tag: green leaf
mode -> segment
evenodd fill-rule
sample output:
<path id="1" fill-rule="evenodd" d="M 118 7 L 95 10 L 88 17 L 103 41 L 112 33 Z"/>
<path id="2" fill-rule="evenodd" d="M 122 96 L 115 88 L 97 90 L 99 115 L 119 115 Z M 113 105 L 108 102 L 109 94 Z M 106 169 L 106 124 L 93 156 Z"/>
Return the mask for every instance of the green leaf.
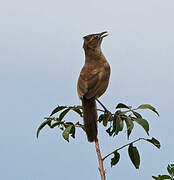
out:
<path id="1" fill-rule="evenodd" d="M 119 116 L 115 115 L 113 121 L 113 133 L 114 131 L 117 136 L 118 132 L 123 130 L 123 121 Z"/>
<path id="2" fill-rule="evenodd" d="M 67 122 L 65 123 L 64 124 L 65 129 L 66 128 L 70 126 L 71 124 L 72 126 L 75 125 L 71 122 Z"/>
<path id="3" fill-rule="evenodd" d="M 140 118 L 134 118 L 133 120 L 137 122 L 138 124 L 142 126 L 148 135 L 149 135 L 149 125 L 147 121 L 147 120 Z"/>
<path id="4" fill-rule="evenodd" d="M 173 177 L 174 175 L 174 164 L 169 164 L 167 168 L 169 174 Z"/>
<path id="5" fill-rule="evenodd" d="M 112 133 L 116 132 L 116 126 L 117 128 L 116 120 L 118 116 L 116 115 L 114 115 L 112 127 Z M 117 133 L 118 133 L 118 132 L 117 131 Z"/>
<path id="6" fill-rule="evenodd" d="M 107 112 L 106 115 L 107 121 L 112 121 L 113 117 L 111 112 Z"/>
<path id="7" fill-rule="evenodd" d="M 146 139 L 146 140 L 154 145 L 158 148 L 160 149 L 160 143 L 157 139 L 153 138 L 151 139 Z"/>
<path id="8" fill-rule="evenodd" d="M 80 115 L 81 118 L 82 116 L 82 110 L 81 112 L 82 106 L 76 106 L 72 108 L 72 110 Z"/>
<path id="9" fill-rule="evenodd" d="M 126 118 L 125 120 L 127 128 L 127 136 L 128 140 L 131 133 L 134 126 L 133 121 L 132 122 L 131 118 Z"/>
<path id="10" fill-rule="evenodd" d="M 118 130 L 121 131 L 122 131 L 124 126 L 123 121 L 119 116 L 118 119 Z"/>
<path id="11" fill-rule="evenodd" d="M 72 109 L 72 110 L 80 115 L 81 118 L 82 116 L 82 111 L 79 109 Z"/>
<path id="12" fill-rule="evenodd" d="M 120 157 L 120 155 L 116 150 L 114 153 L 114 156 L 111 160 L 111 167 L 116 165 L 119 161 Z"/>
<path id="13" fill-rule="evenodd" d="M 108 113 L 101 114 L 98 119 L 99 122 L 103 122 L 103 125 L 106 127 L 108 123 L 108 121 L 113 121 L 111 120 L 112 118 L 112 114 L 110 112 L 106 112 Z"/>
<path id="14" fill-rule="evenodd" d="M 112 136 L 113 132 L 111 131 L 111 127 L 110 127 L 105 131 L 110 135 L 108 136 Z"/>
<path id="15" fill-rule="evenodd" d="M 66 122 L 66 125 L 75 125 L 71 122 Z"/>
<path id="16" fill-rule="evenodd" d="M 134 115 L 138 118 L 142 118 L 141 114 L 138 113 L 134 111 L 132 111 Z"/>
<path id="17" fill-rule="evenodd" d="M 135 147 L 131 144 L 130 144 L 128 149 L 128 153 L 131 160 L 136 169 L 139 169 L 140 163 L 140 158 L 139 153 L 136 147 Z"/>
<path id="18" fill-rule="evenodd" d="M 171 177 L 168 175 L 163 175 L 160 177 L 164 180 L 167 179 L 165 180 L 170 179 L 171 180 Z"/>
<path id="19" fill-rule="evenodd" d="M 122 103 L 119 103 L 116 107 L 116 109 L 121 108 L 125 108 L 129 109 L 130 108 L 126 105 Z"/>
<path id="20" fill-rule="evenodd" d="M 140 105 L 137 109 L 149 109 L 153 111 L 154 112 L 159 116 L 159 114 L 154 107 L 148 104 L 142 104 L 144 105 Z"/>
<path id="21" fill-rule="evenodd" d="M 50 115 L 51 116 L 60 111 L 68 107 L 65 106 L 59 106 L 55 108 Z"/>
<path id="22" fill-rule="evenodd" d="M 41 130 L 45 125 L 49 125 L 51 121 L 49 119 L 45 121 L 39 126 L 39 127 L 37 131 L 36 135 L 37 139 Z"/>
<path id="23" fill-rule="evenodd" d="M 156 180 L 169 180 L 167 179 L 171 180 L 171 177 L 167 175 L 162 175 Z"/>
<path id="24" fill-rule="evenodd" d="M 105 126 L 106 127 L 108 123 L 107 117 L 106 116 L 103 120 L 103 126 Z"/>
<path id="25" fill-rule="evenodd" d="M 102 122 L 104 120 L 105 116 L 104 114 L 101 114 L 98 119 L 99 122 Z"/>
<path id="26" fill-rule="evenodd" d="M 71 129 L 70 133 L 73 138 L 75 138 L 75 127 L 74 124 L 71 128 Z"/>
<path id="27" fill-rule="evenodd" d="M 63 111 L 59 116 L 59 121 L 61 121 L 64 117 L 70 110 L 71 109 L 67 109 Z"/>
<path id="28" fill-rule="evenodd" d="M 152 176 L 153 179 L 158 180 L 158 177 Z"/>
<path id="29" fill-rule="evenodd" d="M 153 179 L 158 180 L 169 180 L 167 179 L 172 180 L 172 179 L 170 176 L 166 175 L 159 175 L 158 177 L 152 176 Z"/>
<path id="30" fill-rule="evenodd" d="M 60 127 L 60 131 L 61 129 L 63 132 L 64 128 L 65 127 Z"/>
<path id="31" fill-rule="evenodd" d="M 71 124 L 70 126 L 69 126 L 63 131 L 62 135 L 65 140 L 69 142 L 69 136 L 72 126 Z"/>
<path id="32" fill-rule="evenodd" d="M 60 125 L 61 123 L 62 122 L 57 122 L 53 124 L 49 127 L 52 128 L 53 128 Z"/>

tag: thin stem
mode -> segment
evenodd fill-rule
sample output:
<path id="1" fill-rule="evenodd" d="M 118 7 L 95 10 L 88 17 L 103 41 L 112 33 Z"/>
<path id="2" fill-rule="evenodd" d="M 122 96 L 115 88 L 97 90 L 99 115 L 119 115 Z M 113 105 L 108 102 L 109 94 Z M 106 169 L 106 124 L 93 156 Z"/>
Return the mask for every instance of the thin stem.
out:
<path id="1" fill-rule="evenodd" d="M 86 132 L 84 125 L 76 124 L 75 123 L 75 127 L 79 127 L 84 131 Z"/>
<path id="2" fill-rule="evenodd" d="M 103 165 L 103 162 L 100 150 L 98 139 L 95 141 L 95 145 L 98 158 L 99 164 L 99 168 L 101 179 L 101 180 L 105 180 L 105 173 Z"/>
<path id="3" fill-rule="evenodd" d="M 125 113 L 123 114 L 130 112 L 132 112 L 139 109 L 137 108 L 133 109 L 130 109 L 126 111 L 122 111 L 122 113 Z"/>
<path id="4" fill-rule="evenodd" d="M 130 145 L 131 144 L 141 140 L 147 140 L 144 138 L 140 138 L 138 139 L 133 141 L 129 143 L 124 145 L 110 153 L 105 156 L 102 160 L 104 161 L 104 160 L 115 152 L 120 150 Z"/>
<path id="5" fill-rule="evenodd" d="M 109 112 L 105 106 L 97 99 L 96 100 L 103 108 L 106 112 Z"/>
<path id="6" fill-rule="evenodd" d="M 99 109 L 97 109 L 97 110 L 97 111 L 104 112 L 106 111 Z"/>

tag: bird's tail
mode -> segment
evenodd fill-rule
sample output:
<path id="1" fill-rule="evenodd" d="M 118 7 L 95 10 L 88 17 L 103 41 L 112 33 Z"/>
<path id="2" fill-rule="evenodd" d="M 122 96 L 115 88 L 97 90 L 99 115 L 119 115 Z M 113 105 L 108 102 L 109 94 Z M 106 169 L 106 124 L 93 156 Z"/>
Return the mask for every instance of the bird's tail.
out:
<path id="1" fill-rule="evenodd" d="M 96 103 L 95 98 L 85 99 L 87 98 L 83 97 L 82 102 L 83 110 L 83 114 L 84 124 L 87 136 L 89 142 L 93 142 L 93 141 L 97 140 L 97 114 Z"/>

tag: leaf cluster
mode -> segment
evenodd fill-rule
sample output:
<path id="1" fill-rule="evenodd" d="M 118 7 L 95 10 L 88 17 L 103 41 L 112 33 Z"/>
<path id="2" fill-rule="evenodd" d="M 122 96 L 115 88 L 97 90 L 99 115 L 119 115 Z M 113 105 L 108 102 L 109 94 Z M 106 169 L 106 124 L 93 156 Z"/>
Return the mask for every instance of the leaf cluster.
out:
<path id="1" fill-rule="evenodd" d="M 69 142 L 69 136 L 71 135 L 72 138 L 75 138 L 76 127 L 80 127 L 80 128 L 84 129 L 84 126 L 78 122 L 74 123 L 70 122 L 65 122 L 67 121 L 63 120 L 65 116 L 66 116 L 69 111 L 73 111 L 75 112 L 82 117 L 82 106 L 58 106 L 51 112 L 50 116 L 45 118 L 46 119 L 39 127 L 37 131 L 37 139 L 38 137 L 40 132 L 47 124 L 50 128 L 54 128 L 57 127 L 62 131 L 62 135 L 65 140 Z M 53 117 L 51 116 L 56 115 L 54 114 L 59 113 L 58 117 Z"/>
<path id="2" fill-rule="evenodd" d="M 148 121 L 144 119 L 140 113 L 136 111 L 138 111 L 142 109 L 148 109 L 154 112 L 159 116 L 159 114 L 154 107 L 148 104 L 145 104 L 141 105 L 134 109 L 130 106 L 124 105 L 126 104 L 119 103 L 116 107 L 116 112 L 112 113 L 106 109 L 103 104 L 104 110 L 98 109 L 99 112 L 102 112 L 99 117 L 98 120 L 106 129 L 107 134 L 114 137 L 120 133 L 124 128 L 125 125 L 127 133 L 127 138 L 129 139 L 135 123 L 139 124 L 145 131 L 149 136 L 149 125 Z M 44 122 L 40 125 L 37 131 L 37 139 L 38 137 L 40 132 L 46 125 L 52 128 L 58 127 L 62 132 L 62 136 L 68 143 L 69 141 L 69 137 L 75 138 L 76 127 L 77 128 L 82 128 L 85 132 L 84 126 L 78 122 L 75 123 L 71 122 L 67 122 L 64 120 L 66 115 L 71 111 L 75 112 L 76 113 L 81 117 L 83 117 L 82 106 L 57 106 L 51 113 L 49 117 L 46 117 Z M 160 148 L 160 142 L 156 139 L 154 138 L 150 139 L 140 138 L 119 148 L 110 153 L 103 158 L 103 161 L 108 157 L 111 155 L 115 155 L 111 158 L 111 167 L 115 166 L 119 161 L 120 157 L 120 155 L 118 151 L 127 146 L 128 146 L 128 154 L 130 158 L 131 162 L 132 162 L 136 169 L 138 169 L 140 165 L 140 157 L 138 149 L 133 145 L 138 141 L 143 140 L 151 143 L 158 148 Z M 56 114 L 57 118 L 52 116 Z"/>
<path id="3" fill-rule="evenodd" d="M 128 140 L 130 136 L 134 127 L 135 123 L 139 124 L 145 131 L 149 136 L 149 124 L 147 120 L 143 118 L 141 114 L 136 111 L 143 109 L 148 109 L 154 112 L 159 116 L 159 114 L 154 107 L 148 104 L 143 104 L 134 109 L 130 106 L 128 106 L 122 103 L 120 103 L 116 106 L 116 110 L 115 113 L 112 113 L 105 108 L 106 109 L 102 112 L 104 113 L 99 116 L 99 122 L 103 124 L 103 126 L 107 128 L 106 131 L 109 136 L 114 136 L 119 134 L 124 128 L 124 126 L 126 126 L 127 136 Z M 156 139 L 154 138 L 150 139 L 140 138 L 140 139 L 133 141 L 133 142 L 123 146 L 123 147 L 117 149 L 108 155 L 114 154 L 113 155 L 115 156 L 111 159 L 111 167 L 115 166 L 119 161 L 121 155 L 117 152 L 121 149 L 127 146 L 128 146 L 128 154 L 132 162 L 136 169 L 138 169 L 140 165 L 140 157 L 138 149 L 132 144 L 140 140 L 144 140 L 151 143 L 157 147 L 158 148 L 160 148 L 160 142 Z M 108 157 L 107 155 L 104 159 Z"/>
<path id="4" fill-rule="evenodd" d="M 120 157 L 120 153 L 119 155 L 118 151 L 126 147 L 127 145 L 128 147 L 128 154 L 130 158 L 131 161 L 136 169 L 139 169 L 140 163 L 140 157 L 139 152 L 137 148 L 138 147 L 133 146 L 133 144 L 141 140 L 143 140 L 151 143 L 159 149 L 160 147 L 160 142 L 156 139 L 154 137 L 151 139 L 140 138 L 119 148 L 114 151 L 103 158 L 104 161 L 107 157 L 108 157 L 113 154 L 114 156 L 115 157 L 111 158 L 111 167 L 116 165 L 119 161 Z"/>
<path id="5" fill-rule="evenodd" d="M 133 110 L 131 106 L 124 105 L 126 104 L 119 103 L 116 107 L 116 110 L 114 114 L 107 110 L 103 111 L 105 112 L 99 116 L 99 120 L 100 124 L 102 122 L 104 127 L 108 127 L 106 130 L 106 131 L 109 135 L 110 136 L 114 136 L 119 134 L 123 129 L 125 124 L 127 128 L 127 138 L 129 139 L 131 133 L 134 127 L 134 123 L 136 123 L 143 127 L 147 134 L 148 136 L 149 134 L 149 124 L 147 120 L 143 118 L 141 114 L 137 112 L 137 110 L 144 109 L 148 109 L 154 112 L 159 116 L 159 114 L 154 107 L 148 104 L 145 104 L 141 105 L 134 109 Z M 124 111 L 122 111 L 122 109 L 127 109 Z"/>

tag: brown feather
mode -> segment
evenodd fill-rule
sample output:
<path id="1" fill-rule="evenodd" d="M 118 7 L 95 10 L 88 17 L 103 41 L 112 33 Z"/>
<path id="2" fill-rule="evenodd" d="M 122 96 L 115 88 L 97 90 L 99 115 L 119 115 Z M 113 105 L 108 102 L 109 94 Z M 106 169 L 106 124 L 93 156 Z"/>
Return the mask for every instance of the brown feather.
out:
<path id="1" fill-rule="evenodd" d="M 87 99 L 85 97 L 83 98 L 82 98 L 83 114 L 84 123 L 85 129 L 87 136 L 89 142 L 92 142 L 96 140 L 97 138 L 97 114 L 95 98 Z"/>
<path id="2" fill-rule="evenodd" d="M 101 50 L 101 44 L 103 37 L 107 36 L 108 35 L 101 36 L 107 32 L 101 32 L 103 33 L 93 34 L 84 37 L 84 43 L 83 47 L 85 52 L 85 64 L 82 69 L 79 77 L 77 87 L 78 95 L 82 101 L 83 111 L 83 117 L 86 131 L 89 143 L 90 142 L 94 142 L 97 138 L 97 115 L 96 104 L 95 99 L 100 97 L 106 90 L 108 86 L 110 75 L 110 67 L 106 59 Z"/>

